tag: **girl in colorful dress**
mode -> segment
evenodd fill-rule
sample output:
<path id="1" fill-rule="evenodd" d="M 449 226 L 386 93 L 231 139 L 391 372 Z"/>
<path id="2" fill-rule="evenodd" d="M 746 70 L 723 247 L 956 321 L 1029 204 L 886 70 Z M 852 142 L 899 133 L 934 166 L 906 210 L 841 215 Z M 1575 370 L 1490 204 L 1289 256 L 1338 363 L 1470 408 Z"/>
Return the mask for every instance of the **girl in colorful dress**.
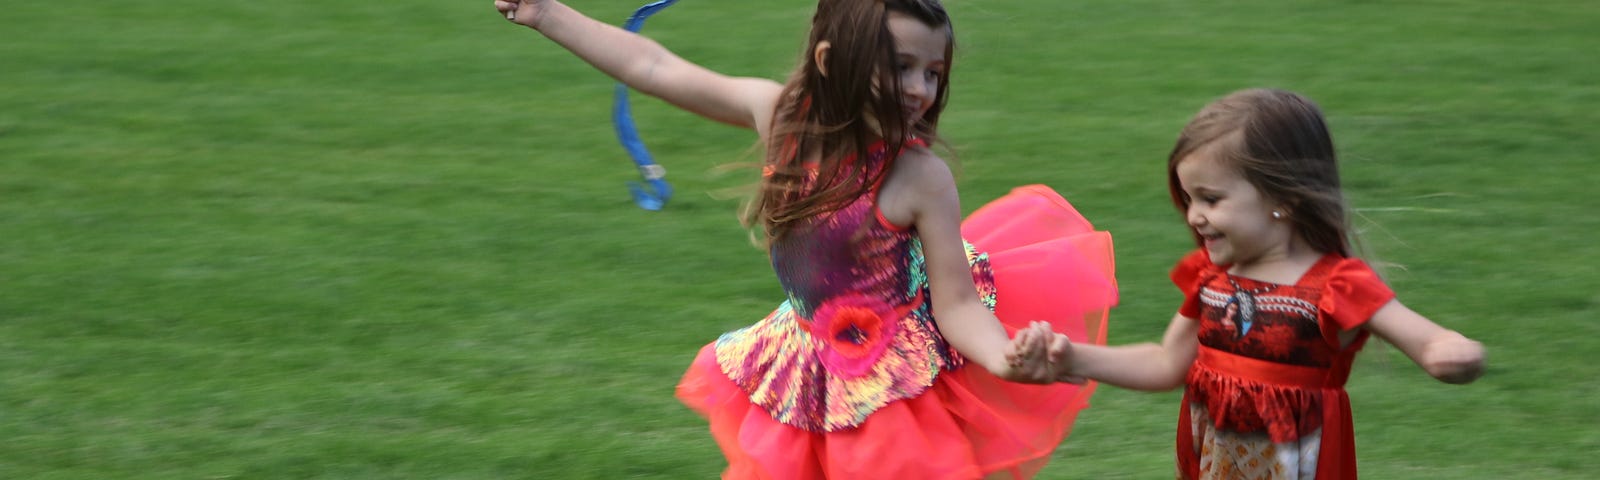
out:
<path id="1" fill-rule="evenodd" d="M 496 0 L 495 8 L 514 22 L 532 28 L 628 86 L 705 117 L 754 130 L 766 149 L 760 189 L 747 208 L 747 224 L 759 230 L 787 300 L 755 325 L 724 334 L 701 350 L 678 385 L 679 399 L 704 416 L 729 463 L 724 478 L 956 479 L 1027 478 L 1043 466 L 1095 386 L 1050 383 L 1061 375 L 1044 355 L 1053 341 L 1064 352 L 1064 342 L 1048 332 L 1067 332 L 1080 341 L 1104 343 L 1104 316 L 1116 299 L 1109 235 L 1097 231 L 1055 192 L 1040 186 L 1021 187 L 963 220 L 951 169 L 928 148 L 938 140 L 936 127 L 947 98 L 953 39 L 951 21 L 937 0 L 820 0 L 800 64 L 785 82 L 721 75 L 677 57 L 653 41 L 591 19 L 553 0 Z"/>
<path id="2" fill-rule="evenodd" d="M 1167 163 L 1171 198 L 1186 220 L 1199 247 L 1175 266 L 1170 277 L 1186 297 L 1160 343 L 1123 346 L 1071 345 L 1068 351 L 1051 351 L 1071 364 L 1066 373 L 1138 390 L 1186 389 L 1178 424 L 1177 455 L 1180 479 L 1356 479 L 1352 415 L 1344 386 L 1355 355 L 1372 333 L 1392 344 L 1439 381 L 1461 385 L 1477 379 L 1485 366 L 1481 344 L 1440 326 L 1404 306 L 1369 265 L 1353 257 L 1333 145 L 1319 108 L 1301 95 L 1279 90 L 1252 89 L 1233 93 L 1203 108 L 1182 131 Z"/>

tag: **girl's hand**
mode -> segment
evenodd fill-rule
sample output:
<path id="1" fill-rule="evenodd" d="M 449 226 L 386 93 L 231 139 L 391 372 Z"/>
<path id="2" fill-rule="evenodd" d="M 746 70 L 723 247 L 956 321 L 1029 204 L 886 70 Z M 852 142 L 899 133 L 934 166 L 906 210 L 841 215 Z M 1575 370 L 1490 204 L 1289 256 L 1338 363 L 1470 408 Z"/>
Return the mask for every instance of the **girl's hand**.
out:
<path id="1" fill-rule="evenodd" d="M 539 23 L 542 19 L 545 11 L 546 0 L 495 0 L 494 5 L 496 10 L 500 12 L 506 19 L 518 24 L 537 29 Z"/>
<path id="2" fill-rule="evenodd" d="M 1056 376 L 1055 381 L 1081 385 L 1087 382 L 1087 378 L 1070 374 L 1072 363 L 1072 345 L 1068 335 L 1052 332 L 1053 338 L 1050 342 L 1047 356 L 1054 369 Z"/>
<path id="3" fill-rule="evenodd" d="M 1045 357 L 1048 349 L 1045 336 L 1039 334 L 1036 322 L 1028 327 L 1017 331 L 1003 352 L 1008 366 L 1004 371 L 996 372 L 998 376 L 1009 381 L 1025 383 L 1047 383 L 1051 381 L 1049 369 L 1049 363 Z"/>
<path id="4" fill-rule="evenodd" d="M 1485 353 L 1481 344 L 1458 334 L 1451 332 L 1429 343 L 1424 347 L 1422 367 L 1440 381 L 1453 384 L 1465 384 L 1474 381 L 1483 374 Z"/>
<path id="5" fill-rule="evenodd" d="M 1006 349 L 1005 356 L 1009 368 L 999 376 L 1011 381 L 1042 384 L 1065 380 L 1063 374 L 1067 371 L 1065 361 L 1071 346 L 1066 336 L 1054 333 L 1047 322 L 1033 322 L 1030 326 L 1017 332 Z"/>

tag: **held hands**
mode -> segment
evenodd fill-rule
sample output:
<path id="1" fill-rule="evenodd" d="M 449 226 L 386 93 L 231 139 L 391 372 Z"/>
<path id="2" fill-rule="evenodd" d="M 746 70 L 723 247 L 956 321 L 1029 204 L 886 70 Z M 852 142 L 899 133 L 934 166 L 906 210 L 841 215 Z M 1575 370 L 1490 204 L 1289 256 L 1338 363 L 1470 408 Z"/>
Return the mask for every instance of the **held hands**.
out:
<path id="1" fill-rule="evenodd" d="M 495 0 L 494 5 L 496 10 L 503 14 L 506 19 L 518 24 L 537 29 L 539 23 L 547 10 L 547 0 Z"/>
<path id="2" fill-rule="evenodd" d="M 1068 375 L 1071 355 L 1071 343 L 1067 336 L 1052 331 L 1049 324 L 1045 322 L 1032 322 L 1030 326 L 1018 331 L 1006 349 L 1005 356 L 1008 363 L 1008 375 L 1002 375 L 1008 380 L 1025 383 L 1044 383 L 1063 382 L 1081 384 L 1085 382 L 1085 378 Z"/>

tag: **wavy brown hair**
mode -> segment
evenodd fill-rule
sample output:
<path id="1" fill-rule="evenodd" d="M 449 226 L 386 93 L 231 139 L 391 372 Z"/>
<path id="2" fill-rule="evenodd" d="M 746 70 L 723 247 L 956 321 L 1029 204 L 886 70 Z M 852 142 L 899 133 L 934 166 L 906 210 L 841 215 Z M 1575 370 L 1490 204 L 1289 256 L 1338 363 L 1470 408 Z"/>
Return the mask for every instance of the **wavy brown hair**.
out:
<path id="1" fill-rule="evenodd" d="M 763 229 L 767 242 L 782 237 L 805 220 L 836 211 L 869 192 L 891 169 L 895 155 L 913 137 L 936 144 L 936 126 L 948 96 L 948 82 L 954 39 L 948 15 L 938 0 L 820 0 L 800 65 L 788 77 L 776 108 L 765 154 L 763 178 L 744 215 L 746 225 Z M 901 100 L 903 96 L 896 69 L 897 53 L 888 22 L 890 12 L 901 12 L 934 28 L 943 27 L 949 36 L 945 51 L 946 67 L 941 74 L 933 105 L 915 125 L 907 126 Z M 873 143 L 881 138 L 891 154 L 880 169 L 867 162 L 846 162 L 847 158 L 866 158 Z M 819 65 L 813 52 L 822 41 L 831 44 L 824 65 Z M 810 167 L 801 163 L 813 157 L 821 161 L 815 165 L 816 181 L 807 186 Z"/>
<path id="2" fill-rule="evenodd" d="M 1203 108 L 1182 130 L 1168 159 L 1169 190 L 1174 203 L 1181 213 L 1187 212 L 1191 200 L 1183 191 L 1176 173 L 1178 163 L 1192 153 L 1214 143 L 1219 160 L 1224 164 L 1238 168 L 1247 180 L 1268 198 L 1285 205 L 1297 234 L 1317 251 L 1335 253 L 1348 257 L 1353 255 L 1345 201 L 1342 194 L 1335 150 L 1322 112 L 1314 102 L 1294 92 L 1271 89 L 1248 89 L 1232 93 Z M 1204 243 L 1197 232 L 1191 232 L 1200 246 Z"/>

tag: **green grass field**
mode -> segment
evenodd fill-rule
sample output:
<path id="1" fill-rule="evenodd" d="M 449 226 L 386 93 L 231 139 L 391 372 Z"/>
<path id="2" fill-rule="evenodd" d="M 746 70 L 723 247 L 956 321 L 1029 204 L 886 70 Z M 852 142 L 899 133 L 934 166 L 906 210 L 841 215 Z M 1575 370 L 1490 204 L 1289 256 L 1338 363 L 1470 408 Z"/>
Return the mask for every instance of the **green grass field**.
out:
<path id="1" fill-rule="evenodd" d="M 0 216 L 0 479 L 503 479 L 714 478 L 723 462 L 702 421 L 671 396 L 678 377 L 701 344 L 764 315 L 782 297 L 762 252 L 751 247 L 733 215 L 738 202 L 711 194 L 748 184 L 753 173 L 716 170 L 749 157 L 753 134 L 696 119 L 649 98 L 634 104 L 642 133 L 680 192 L 663 212 L 634 207 L 623 184 L 637 177 L 609 130 L 610 81 L 535 34 L 497 19 L 489 2 L 168 1 L 97 4 L 9 1 L 0 22 Z M 942 130 L 959 152 L 963 198 L 969 210 L 1019 184 L 1047 183 L 1116 238 L 1123 303 L 1112 315 L 1112 343 L 1156 341 L 1179 301 L 1164 273 L 1190 244 L 1166 197 L 1163 159 L 1181 125 L 1203 104 L 1238 87 L 1273 86 L 1307 93 L 1329 112 L 1349 194 L 1370 249 L 1407 305 L 1488 345 L 1491 371 L 1473 386 L 1447 386 L 1431 380 L 1392 347 L 1369 347 L 1351 380 L 1361 472 L 1378 479 L 1586 479 L 1600 471 L 1600 226 L 1594 125 L 1600 124 L 1600 3 L 1589 1 L 1148 1 L 948 0 L 959 33 L 952 98 Z M 652 19 L 645 32 L 692 60 L 725 72 L 780 78 L 798 55 L 812 1 L 687 0 Z M 1170 478 L 1177 393 L 1147 394 L 1106 387 L 1040 478 L 1055 479 Z M 571 0 L 579 10 L 620 22 L 634 2 Z"/>

